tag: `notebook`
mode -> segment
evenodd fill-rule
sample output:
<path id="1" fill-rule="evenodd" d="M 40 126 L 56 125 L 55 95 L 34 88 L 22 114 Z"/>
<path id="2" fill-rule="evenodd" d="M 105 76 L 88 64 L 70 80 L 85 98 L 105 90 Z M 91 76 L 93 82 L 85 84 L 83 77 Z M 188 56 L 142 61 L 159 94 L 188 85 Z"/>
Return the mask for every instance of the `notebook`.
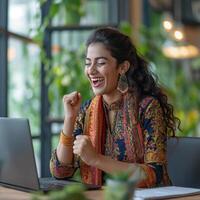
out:
<path id="1" fill-rule="evenodd" d="M 160 187 L 144 189 L 137 189 L 135 192 L 134 196 L 134 200 L 150 200 L 165 199 L 169 199 L 179 197 L 183 197 L 182 199 L 187 196 L 197 195 L 200 194 L 200 189 L 196 188 L 183 187 L 173 186 L 168 186 L 164 187 Z M 191 197 L 190 199 L 192 199 Z M 194 199 L 196 199 L 195 197 Z"/>
<path id="2" fill-rule="evenodd" d="M 54 189 L 60 189 L 67 185 L 72 184 L 82 184 L 72 179 L 66 180 L 58 180 L 54 178 L 50 177 L 44 178 L 38 178 L 37 170 L 36 165 L 34 154 L 32 141 L 30 129 L 29 120 L 24 118 L 0 118 L 0 185 L 3 185 L 9 187 L 26 191 L 35 191 L 39 190 L 48 191 Z M 87 189 L 98 189 L 101 187 L 94 185 L 85 185 Z"/>

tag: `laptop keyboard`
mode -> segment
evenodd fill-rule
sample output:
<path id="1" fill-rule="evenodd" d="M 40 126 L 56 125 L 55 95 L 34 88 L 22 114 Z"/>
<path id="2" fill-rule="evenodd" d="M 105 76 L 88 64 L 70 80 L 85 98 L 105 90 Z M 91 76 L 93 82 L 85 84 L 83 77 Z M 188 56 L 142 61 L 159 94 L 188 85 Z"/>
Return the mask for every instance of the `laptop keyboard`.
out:
<path id="1" fill-rule="evenodd" d="M 50 177 L 51 178 L 40 178 L 39 181 L 40 185 L 40 189 L 45 190 L 60 189 L 61 189 L 65 186 L 71 184 L 82 184 L 78 182 L 73 180 L 58 180 L 54 178 Z"/>
<path id="2" fill-rule="evenodd" d="M 77 181 L 72 179 L 64 180 L 58 180 L 52 177 L 47 177 L 49 178 L 41 178 L 39 179 L 40 185 L 40 189 L 44 191 L 47 191 L 56 189 L 59 190 L 57 189 L 62 189 L 63 187 L 67 185 L 78 184 L 83 184 Z M 96 190 L 101 188 L 102 187 L 98 185 L 88 184 L 84 184 L 84 185 L 86 188 L 86 190 Z"/>

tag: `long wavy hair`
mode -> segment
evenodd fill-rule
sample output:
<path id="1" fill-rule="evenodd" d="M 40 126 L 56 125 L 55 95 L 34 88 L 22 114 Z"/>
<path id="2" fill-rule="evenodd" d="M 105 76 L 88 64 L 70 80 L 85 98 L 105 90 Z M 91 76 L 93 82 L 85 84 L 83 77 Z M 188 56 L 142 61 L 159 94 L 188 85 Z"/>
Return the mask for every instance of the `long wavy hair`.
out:
<path id="1" fill-rule="evenodd" d="M 156 98 L 159 102 L 163 111 L 164 119 L 166 126 L 166 131 L 168 135 L 175 136 L 176 129 L 180 127 L 180 120 L 174 116 L 174 110 L 172 104 L 168 103 L 168 99 L 166 95 L 162 90 L 158 83 L 158 79 L 149 69 L 149 65 L 147 61 L 140 55 L 138 53 L 130 38 L 126 35 L 122 33 L 117 29 L 112 27 L 101 27 L 103 28 L 96 29 L 90 36 L 87 41 L 86 46 L 88 46 L 93 43 L 103 43 L 106 48 L 110 51 L 112 56 L 116 59 L 119 65 L 125 61 L 129 61 L 130 65 L 129 69 L 125 74 L 127 78 L 130 90 L 133 91 L 136 96 L 137 102 L 139 102 L 146 96 L 152 96 Z"/>

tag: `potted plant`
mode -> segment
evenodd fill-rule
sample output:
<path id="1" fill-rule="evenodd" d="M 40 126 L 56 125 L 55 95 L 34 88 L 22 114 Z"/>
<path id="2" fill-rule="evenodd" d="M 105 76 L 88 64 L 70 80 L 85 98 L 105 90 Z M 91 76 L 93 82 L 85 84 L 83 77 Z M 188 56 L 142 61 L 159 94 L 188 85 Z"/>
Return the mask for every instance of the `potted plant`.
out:
<path id="1" fill-rule="evenodd" d="M 105 196 L 105 200 L 130 200 L 133 198 L 134 192 L 135 187 L 137 183 L 137 180 L 132 176 L 131 175 L 131 171 L 129 170 L 121 172 L 120 172 L 109 175 L 108 176 L 106 180 Z"/>

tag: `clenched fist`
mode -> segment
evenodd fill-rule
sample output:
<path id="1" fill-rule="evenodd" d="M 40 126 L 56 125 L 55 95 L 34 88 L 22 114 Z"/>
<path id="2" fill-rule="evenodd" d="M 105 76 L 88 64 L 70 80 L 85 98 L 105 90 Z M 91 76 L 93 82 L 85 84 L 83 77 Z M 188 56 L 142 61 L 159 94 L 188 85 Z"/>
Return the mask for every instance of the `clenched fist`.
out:
<path id="1" fill-rule="evenodd" d="M 83 161 L 88 165 L 95 166 L 95 164 L 98 158 L 98 155 L 93 147 L 89 137 L 85 135 L 78 135 L 77 137 L 76 135 L 76 140 L 74 142 L 73 149 L 73 153 L 79 155 L 82 161 Z"/>
<path id="2" fill-rule="evenodd" d="M 65 119 L 70 119 L 74 118 L 75 119 L 79 111 L 81 103 L 81 94 L 76 91 L 71 93 L 70 94 L 64 95 L 63 100 L 65 116 Z"/>

